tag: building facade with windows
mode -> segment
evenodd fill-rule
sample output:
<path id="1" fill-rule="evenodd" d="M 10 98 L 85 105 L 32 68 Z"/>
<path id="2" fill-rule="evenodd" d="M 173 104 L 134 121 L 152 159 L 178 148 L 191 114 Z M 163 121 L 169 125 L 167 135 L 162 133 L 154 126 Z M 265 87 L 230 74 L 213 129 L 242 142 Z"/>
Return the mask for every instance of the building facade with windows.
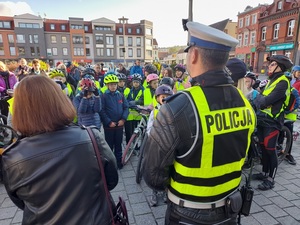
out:
<path id="1" fill-rule="evenodd" d="M 117 23 L 106 18 L 101 18 L 90 21 L 86 21 L 82 18 L 71 17 L 67 20 L 46 19 L 29 14 L 23 14 L 12 17 L 6 17 L 0 16 L 0 60 L 17 60 L 22 57 L 30 60 L 34 58 L 39 58 L 49 63 L 53 67 L 59 61 L 67 62 L 68 61 L 75 61 L 79 63 L 93 63 L 103 62 L 107 64 L 111 62 L 124 62 L 128 65 L 132 65 L 135 60 L 139 59 L 143 62 L 151 62 L 154 60 L 153 47 L 153 25 L 152 21 L 142 20 L 138 23 L 128 24 L 128 18 L 125 25 L 120 21 Z"/>

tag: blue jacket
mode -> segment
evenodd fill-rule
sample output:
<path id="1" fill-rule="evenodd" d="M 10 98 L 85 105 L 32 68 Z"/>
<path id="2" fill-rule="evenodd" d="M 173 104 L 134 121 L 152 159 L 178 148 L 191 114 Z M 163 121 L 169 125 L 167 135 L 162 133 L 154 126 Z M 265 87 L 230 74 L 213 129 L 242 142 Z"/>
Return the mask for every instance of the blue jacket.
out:
<path id="1" fill-rule="evenodd" d="M 137 73 L 140 74 L 143 78 L 144 76 L 143 71 L 141 66 L 132 66 L 130 69 L 130 75 L 135 74 L 133 73 Z"/>
<path id="2" fill-rule="evenodd" d="M 126 99 L 123 94 L 122 95 L 119 91 L 113 92 L 106 90 L 102 96 L 101 97 L 102 105 L 102 109 L 100 114 L 103 122 L 104 127 L 109 127 L 110 122 L 118 122 L 118 121 L 123 119 L 125 122 L 129 114 L 128 103 Z"/>
<path id="3" fill-rule="evenodd" d="M 95 125 L 99 130 L 101 126 L 100 114 L 99 114 L 101 110 L 101 101 L 100 97 L 91 96 L 93 97 L 87 99 L 83 97 L 82 93 L 78 93 L 73 100 L 73 103 L 76 109 L 77 113 L 78 120 L 78 124 L 88 126 Z"/>

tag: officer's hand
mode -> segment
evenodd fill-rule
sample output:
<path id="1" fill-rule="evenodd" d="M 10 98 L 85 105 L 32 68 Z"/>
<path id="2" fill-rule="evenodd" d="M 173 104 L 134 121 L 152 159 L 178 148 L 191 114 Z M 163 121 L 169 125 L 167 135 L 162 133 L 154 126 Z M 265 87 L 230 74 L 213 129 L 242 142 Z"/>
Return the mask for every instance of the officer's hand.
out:
<path id="1" fill-rule="evenodd" d="M 123 126 L 125 122 L 124 120 L 119 120 L 117 125 L 119 126 Z"/>
<path id="2" fill-rule="evenodd" d="M 116 127 L 116 123 L 115 122 L 111 122 L 109 125 L 109 127 L 114 128 L 112 127 Z"/>

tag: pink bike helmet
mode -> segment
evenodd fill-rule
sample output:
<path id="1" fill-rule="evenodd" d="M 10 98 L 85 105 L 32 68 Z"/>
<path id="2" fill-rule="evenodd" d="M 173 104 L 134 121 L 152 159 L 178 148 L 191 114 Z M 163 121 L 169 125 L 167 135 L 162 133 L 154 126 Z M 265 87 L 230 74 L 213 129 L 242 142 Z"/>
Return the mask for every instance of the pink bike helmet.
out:
<path id="1" fill-rule="evenodd" d="M 157 74 L 151 73 L 153 74 L 149 74 L 146 78 L 147 83 L 148 83 L 154 80 L 158 80 L 159 78 Z"/>

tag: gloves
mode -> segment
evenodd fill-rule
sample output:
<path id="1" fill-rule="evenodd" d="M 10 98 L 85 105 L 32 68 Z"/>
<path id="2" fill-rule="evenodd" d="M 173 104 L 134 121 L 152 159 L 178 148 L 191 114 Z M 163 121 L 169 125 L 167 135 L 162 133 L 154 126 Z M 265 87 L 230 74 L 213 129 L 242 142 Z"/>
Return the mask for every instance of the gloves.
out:
<path id="1" fill-rule="evenodd" d="M 135 106 L 136 105 L 135 101 L 129 101 L 128 105 L 129 103 L 129 107 Z"/>
<path id="2" fill-rule="evenodd" d="M 84 92 L 83 96 L 86 97 L 88 96 L 88 90 L 84 90 L 83 94 Z"/>
<path id="3" fill-rule="evenodd" d="M 94 92 L 93 92 L 95 96 L 99 96 L 99 91 L 95 86 L 95 88 Z"/>

